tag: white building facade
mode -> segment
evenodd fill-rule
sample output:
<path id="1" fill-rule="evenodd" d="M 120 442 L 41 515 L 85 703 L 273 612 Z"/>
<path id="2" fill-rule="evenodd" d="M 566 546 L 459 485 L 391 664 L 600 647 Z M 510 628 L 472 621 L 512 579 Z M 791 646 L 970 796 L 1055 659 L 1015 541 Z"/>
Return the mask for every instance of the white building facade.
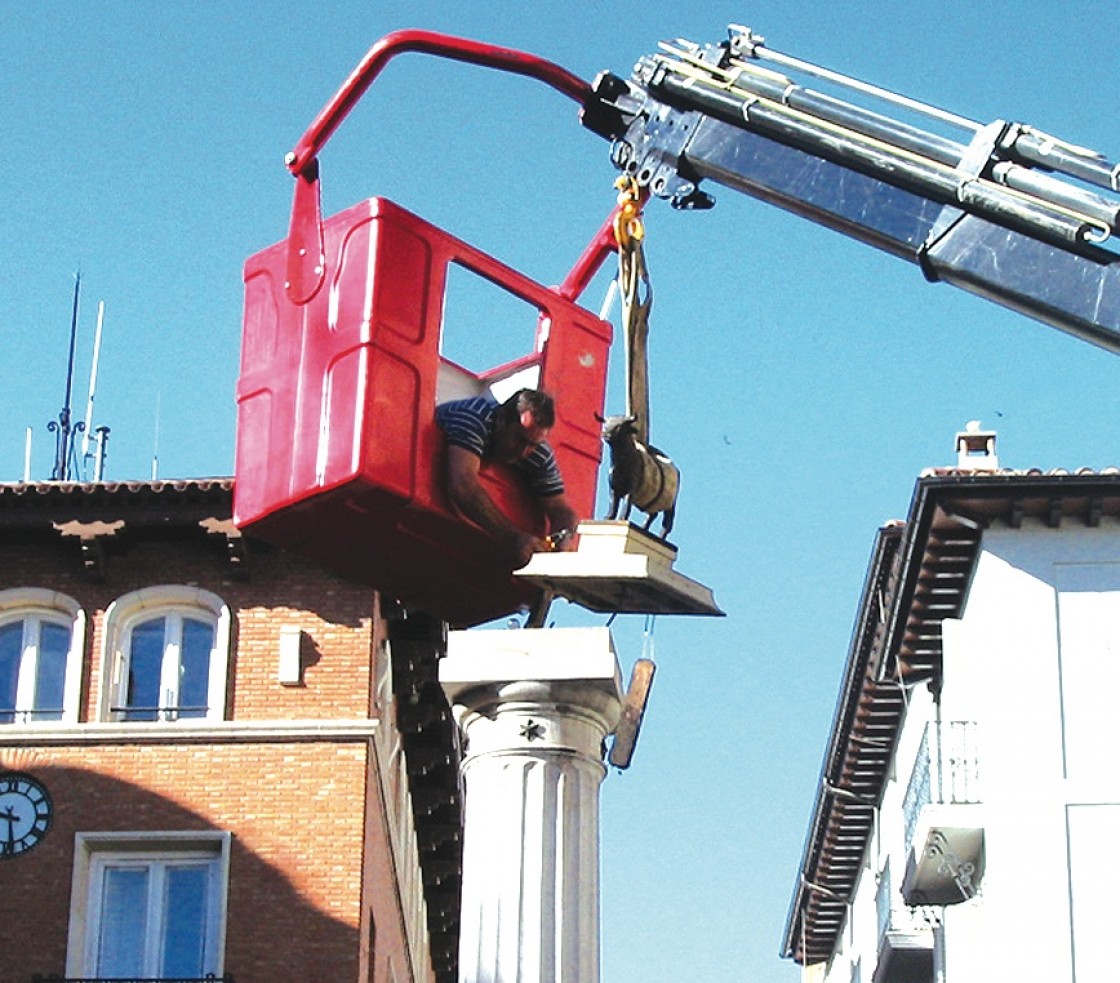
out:
<path id="1" fill-rule="evenodd" d="M 1120 826 L 1120 770 L 1111 757 L 1120 737 L 1120 659 L 1120 473 L 1046 474 L 998 470 L 992 452 L 963 468 L 931 472 L 919 478 L 908 520 L 881 528 L 869 570 L 786 930 L 782 954 L 803 965 L 803 979 L 817 983 L 978 983 L 994 978 L 1085 982 L 1120 978 L 1109 940 L 1120 922 L 1116 890 L 1120 856 L 1113 845 Z"/>

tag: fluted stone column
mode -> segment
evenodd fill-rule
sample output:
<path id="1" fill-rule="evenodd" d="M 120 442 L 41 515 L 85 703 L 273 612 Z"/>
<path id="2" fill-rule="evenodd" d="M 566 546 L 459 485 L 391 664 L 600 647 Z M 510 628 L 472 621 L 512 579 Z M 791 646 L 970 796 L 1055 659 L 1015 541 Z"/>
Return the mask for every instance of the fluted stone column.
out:
<path id="1" fill-rule="evenodd" d="M 618 663 L 607 628 L 452 632 L 440 679 L 457 716 L 464 741 L 465 819 L 459 983 L 599 983 L 599 786 L 604 776 L 603 743 L 619 720 L 623 696 Z"/>

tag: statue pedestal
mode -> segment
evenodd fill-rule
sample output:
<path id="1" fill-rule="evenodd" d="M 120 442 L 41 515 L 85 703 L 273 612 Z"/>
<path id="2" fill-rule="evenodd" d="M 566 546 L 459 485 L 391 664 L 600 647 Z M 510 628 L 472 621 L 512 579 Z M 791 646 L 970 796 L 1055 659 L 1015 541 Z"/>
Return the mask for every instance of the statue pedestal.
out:
<path id="1" fill-rule="evenodd" d="M 516 577 L 598 613 L 630 613 L 723 616 L 710 589 L 674 570 L 678 550 L 673 546 L 623 520 L 582 521 L 578 527 L 578 543 L 575 551 L 535 553 L 525 566 L 514 572 Z"/>

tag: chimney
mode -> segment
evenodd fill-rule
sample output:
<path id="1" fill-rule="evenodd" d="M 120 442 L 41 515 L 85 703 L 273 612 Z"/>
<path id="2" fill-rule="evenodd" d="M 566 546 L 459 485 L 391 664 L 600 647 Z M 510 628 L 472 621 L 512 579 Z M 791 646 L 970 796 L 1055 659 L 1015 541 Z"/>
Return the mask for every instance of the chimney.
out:
<path id="1" fill-rule="evenodd" d="M 982 430 L 979 421 L 974 420 L 967 423 L 964 430 L 956 434 L 956 447 L 958 458 L 957 469 L 969 471 L 999 471 L 999 464 L 995 449 L 997 433 L 993 430 Z"/>

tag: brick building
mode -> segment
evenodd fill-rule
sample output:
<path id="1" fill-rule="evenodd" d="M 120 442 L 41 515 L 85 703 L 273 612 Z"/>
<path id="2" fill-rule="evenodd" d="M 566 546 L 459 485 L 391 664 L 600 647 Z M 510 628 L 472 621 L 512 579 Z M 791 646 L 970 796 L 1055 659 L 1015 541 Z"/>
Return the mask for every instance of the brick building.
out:
<path id="1" fill-rule="evenodd" d="M 34 978 L 201 978 L 209 974 L 246 983 L 314 980 L 437 983 L 456 979 L 461 823 L 454 730 L 434 673 L 442 639 L 438 622 L 382 609 L 374 592 L 241 536 L 231 523 L 231 480 L 113 484 L 0 484 L 0 926 L 0 983 L 29 983 Z"/>

